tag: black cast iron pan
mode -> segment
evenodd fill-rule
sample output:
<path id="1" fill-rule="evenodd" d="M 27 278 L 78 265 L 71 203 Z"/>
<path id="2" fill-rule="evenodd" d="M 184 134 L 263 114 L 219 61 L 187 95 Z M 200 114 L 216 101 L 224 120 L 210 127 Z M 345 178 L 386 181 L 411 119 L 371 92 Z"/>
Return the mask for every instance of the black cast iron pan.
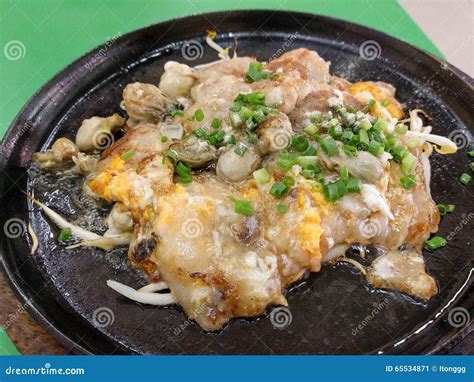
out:
<path id="1" fill-rule="evenodd" d="M 428 353 L 438 351 L 462 329 L 466 333 L 469 317 L 459 325 L 459 313 L 472 311 L 472 249 L 473 227 L 472 186 L 462 186 L 458 180 L 460 174 L 469 171 L 467 152 L 472 144 L 472 121 L 474 96 L 472 79 L 445 62 L 388 35 L 348 22 L 315 15 L 281 11 L 237 11 L 198 15 L 157 24 L 120 37 L 80 58 L 56 76 L 34 95 L 12 124 L 3 142 L 0 183 L 1 227 L 17 222 L 20 230 L 16 233 L 1 231 L 2 267 L 13 289 L 32 315 L 54 336 L 75 353 L 123 354 L 128 353 L 180 354 L 307 354 Z M 351 80 L 383 80 L 394 84 L 398 90 L 398 98 L 409 108 L 421 108 L 433 116 L 434 131 L 457 139 L 461 150 L 455 155 L 433 157 L 432 194 L 437 203 L 456 203 L 456 210 L 442 220 L 439 234 L 450 239 L 446 247 L 426 257 L 428 270 L 439 282 L 440 294 L 424 305 L 400 294 L 372 290 L 353 268 L 343 265 L 329 266 L 291 289 L 288 294 L 292 317 L 292 323 L 283 330 L 274 329 L 269 319 L 234 320 L 218 333 L 205 333 L 178 308 L 156 308 L 127 301 L 105 286 L 106 279 L 114 279 L 135 287 L 147 283 L 142 274 L 130 268 L 125 250 L 116 250 L 111 253 L 87 248 L 67 251 L 56 242 L 57 229 L 27 199 L 24 192 L 30 192 L 70 219 L 85 225 L 106 215 L 108 206 L 97 208 L 80 196 L 78 178 L 59 179 L 53 175 L 43 176 L 29 169 L 32 153 L 46 148 L 59 136 L 73 137 L 82 119 L 98 115 L 103 116 L 118 112 L 123 86 L 134 81 L 157 83 L 166 61 L 174 60 L 194 65 L 215 60 L 217 55 L 204 42 L 206 30 L 218 30 L 217 43 L 230 46 L 237 35 L 239 55 L 256 55 L 259 60 L 267 60 L 299 46 L 314 49 L 325 59 L 331 61 L 332 73 Z M 31 240 L 25 229 L 29 221 L 40 236 L 40 247 L 34 256 L 29 255 Z"/>

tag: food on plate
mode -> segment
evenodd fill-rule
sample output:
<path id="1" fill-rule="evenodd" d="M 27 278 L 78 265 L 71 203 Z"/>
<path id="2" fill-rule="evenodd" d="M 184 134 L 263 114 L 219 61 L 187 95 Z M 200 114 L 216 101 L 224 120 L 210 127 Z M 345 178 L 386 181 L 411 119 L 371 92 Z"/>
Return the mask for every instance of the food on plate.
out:
<path id="1" fill-rule="evenodd" d="M 227 50 L 219 49 L 221 60 L 195 67 L 171 61 L 165 64 L 163 76 L 152 84 L 133 82 L 124 88 L 120 114 L 91 117 L 82 121 L 74 142 L 65 138 L 58 139 L 48 151 L 33 155 L 35 164 L 45 169 L 84 174 L 84 193 L 95 199 L 110 202 L 112 206 L 107 222 L 108 230 L 102 236 L 74 225 L 34 198 L 58 227 L 83 240 L 69 247 L 86 246 L 108 249 L 128 244 L 130 263 L 146 272 L 151 284 L 139 290 L 111 280 L 107 284 L 119 293 L 141 303 L 158 305 L 177 304 L 205 330 L 217 330 L 233 317 L 251 317 L 261 315 L 271 305 L 287 305 L 285 290 L 308 272 L 319 272 L 323 263 L 347 262 L 354 265 L 374 287 L 394 290 L 426 301 L 437 293 L 437 283 L 426 271 L 421 251 L 430 234 L 437 232 L 440 214 L 430 194 L 430 156 L 434 149 L 443 154 L 456 152 L 456 145 L 447 138 L 433 134 L 430 126 L 424 126 L 424 111 L 414 109 L 406 116 L 392 85 L 380 81 L 351 83 L 330 73 L 329 64 L 313 51 L 299 47 L 269 62 L 259 62 L 253 57 L 230 57 Z M 365 246 L 378 247 L 378 255 L 370 263 L 365 254 Z M 219 48 L 211 38 L 212 47 Z"/>

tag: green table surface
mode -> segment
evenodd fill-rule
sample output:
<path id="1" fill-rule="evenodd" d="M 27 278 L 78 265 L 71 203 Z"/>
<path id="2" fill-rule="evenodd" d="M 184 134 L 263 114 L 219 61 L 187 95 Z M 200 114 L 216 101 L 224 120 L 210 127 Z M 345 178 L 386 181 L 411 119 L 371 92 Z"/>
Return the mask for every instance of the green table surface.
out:
<path id="1" fill-rule="evenodd" d="M 120 34 L 124 34 L 135 29 L 172 18 L 205 12 L 244 9 L 267 9 L 301 11 L 341 18 L 379 30 L 397 37 L 441 57 L 441 53 L 404 10 L 396 0 L 248 0 L 44 0 L 0 0 L 0 42 L 2 50 L 0 57 L 0 137 L 2 137 L 15 116 L 31 96 L 56 73 L 89 50 Z M 4 331 L 0 329 L 0 354 L 18 354 Z"/>
<path id="2" fill-rule="evenodd" d="M 0 43 L 3 51 L 0 57 L 0 137 L 2 137 L 15 116 L 31 96 L 56 73 L 81 55 L 111 38 L 150 24 L 177 17 L 210 11 L 245 9 L 272 9 L 302 11 L 326 15 L 348 20 L 380 30 L 400 38 L 437 55 L 442 56 L 439 51 L 398 3 L 394 0 L 262 0 L 255 1 L 229 0 L 46 0 L 0 0 Z"/>

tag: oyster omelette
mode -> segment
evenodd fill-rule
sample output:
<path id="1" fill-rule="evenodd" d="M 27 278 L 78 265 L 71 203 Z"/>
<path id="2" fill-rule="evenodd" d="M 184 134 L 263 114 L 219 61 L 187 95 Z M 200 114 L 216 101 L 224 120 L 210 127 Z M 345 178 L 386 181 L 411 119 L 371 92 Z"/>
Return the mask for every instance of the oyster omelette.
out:
<path id="1" fill-rule="evenodd" d="M 430 156 L 433 150 L 443 154 L 456 152 L 456 145 L 448 139 L 431 133 L 431 127 L 422 125 L 429 118 L 420 110 L 411 110 L 407 116 L 395 96 L 395 87 L 385 82 L 350 82 L 330 74 L 329 65 L 316 52 L 303 48 L 292 50 L 269 62 L 258 62 L 254 57 L 231 57 L 211 39 L 210 44 L 220 51 L 220 60 L 196 67 L 170 61 L 164 65 L 164 73 L 156 83 L 130 83 L 123 90 L 122 113 L 109 116 L 96 116 L 83 120 L 73 142 L 61 137 L 47 151 L 33 155 L 34 163 L 45 170 L 84 174 L 83 192 L 96 200 L 104 200 L 112 204 L 105 234 L 101 235 L 72 224 L 39 201 L 32 198 L 61 230 L 58 240 L 66 242 L 72 235 L 82 241 L 68 247 L 87 246 L 107 249 L 128 244 L 130 262 L 150 276 L 150 284 L 138 290 L 109 279 L 107 284 L 120 294 L 141 303 L 156 305 L 177 304 L 206 331 L 217 330 L 233 317 L 252 317 L 262 315 L 271 305 L 287 305 L 285 290 L 309 272 L 319 272 L 322 264 L 343 261 L 355 265 L 373 287 L 394 290 L 420 300 L 428 300 L 437 293 L 437 283 L 425 270 L 422 248 L 434 249 L 441 244 L 427 238 L 438 229 L 440 214 L 430 195 Z M 369 245 L 378 248 L 378 255 L 368 264 L 364 248 Z M 359 259 L 347 254 L 351 248 L 359 248 Z"/>

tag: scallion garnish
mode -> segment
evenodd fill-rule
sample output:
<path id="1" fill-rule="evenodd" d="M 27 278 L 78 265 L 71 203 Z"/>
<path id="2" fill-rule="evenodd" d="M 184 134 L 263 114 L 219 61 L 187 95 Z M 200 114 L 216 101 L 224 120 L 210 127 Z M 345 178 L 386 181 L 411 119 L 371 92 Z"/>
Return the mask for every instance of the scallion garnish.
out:
<path id="1" fill-rule="evenodd" d="M 417 179 L 418 178 L 414 175 L 405 175 L 407 176 L 402 176 L 400 179 L 400 183 L 402 186 L 404 188 L 408 190 L 412 188 L 416 185 Z"/>
<path id="2" fill-rule="evenodd" d="M 286 176 L 282 179 L 282 183 L 286 185 L 286 186 L 290 188 L 290 187 L 294 186 L 295 182 L 295 179 L 291 176 Z"/>
<path id="3" fill-rule="evenodd" d="M 361 181 L 358 179 L 350 179 L 346 184 L 347 191 L 350 193 L 356 193 L 360 191 L 361 187 Z"/>
<path id="4" fill-rule="evenodd" d="M 470 182 L 472 178 L 469 174 L 465 173 L 463 173 L 460 177 L 459 179 L 462 184 L 464 185 L 468 185 Z"/>
<path id="5" fill-rule="evenodd" d="M 203 120 L 204 118 L 204 114 L 202 109 L 197 109 L 194 114 L 195 120 L 199 122 Z"/>
<path id="6" fill-rule="evenodd" d="M 332 137 L 328 136 L 324 138 L 323 138 L 320 143 L 321 147 L 325 153 L 329 156 L 334 156 L 339 154 L 339 149 L 335 141 Z"/>
<path id="7" fill-rule="evenodd" d="M 244 144 L 240 142 L 240 143 L 237 144 L 234 150 L 235 153 L 240 156 L 243 156 L 248 149 L 248 147 Z"/>
<path id="8" fill-rule="evenodd" d="M 68 240 L 70 239 L 72 235 L 72 231 L 71 228 L 65 228 L 61 230 L 58 235 L 58 240 L 63 242 Z"/>
<path id="9" fill-rule="evenodd" d="M 301 156 L 297 158 L 297 160 L 298 164 L 304 169 L 309 167 L 307 166 L 312 166 L 316 167 L 318 163 L 318 157 L 316 156 Z"/>
<path id="10" fill-rule="evenodd" d="M 270 180 L 271 176 L 269 172 L 264 168 L 262 168 L 253 172 L 253 176 L 255 180 L 258 184 L 264 184 L 268 182 Z"/>
<path id="11" fill-rule="evenodd" d="M 402 171 L 405 175 L 409 175 L 413 173 L 415 169 L 417 162 L 417 158 L 412 154 L 408 152 L 403 156 L 403 158 L 401 162 L 401 167 Z"/>
<path id="12" fill-rule="evenodd" d="M 340 179 L 345 182 L 347 182 L 349 179 L 349 173 L 347 167 L 343 166 L 341 166 L 339 170 L 340 175 Z"/>
<path id="13" fill-rule="evenodd" d="M 167 150 L 166 152 L 166 156 L 174 160 L 175 161 L 177 160 L 178 156 L 179 155 L 175 152 L 177 151 L 171 150 Z"/>
<path id="14" fill-rule="evenodd" d="M 314 124 L 310 124 L 304 128 L 304 132 L 309 135 L 312 136 L 318 133 L 319 132 L 319 128 L 315 125 Z"/>
<path id="15" fill-rule="evenodd" d="M 447 243 L 447 241 L 443 238 L 439 236 L 435 236 L 425 242 L 424 244 L 424 248 L 429 251 L 433 251 L 440 248 L 444 247 Z"/>
<path id="16" fill-rule="evenodd" d="M 451 204 L 446 205 L 444 204 L 437 204 L 437 206 L 439 210 L 441 216 L 443 216 L 454 211 L 455 205 Z"/>
<path id="17" fill-rule="evenodd" d="M 182 110 L 176 109 L 178 110 L 174 110 L 170 112 L 170 116 L 174 118 L 174 117 L 178 115 L 180 116 L 184 116 L 184 112 Z"/>
<path id="18" fill-rule="evenodd" d="M 404 124 L 400 123 L 396 125 L 394 130 L 395 130 L 396 133 L 402 135 L 406 134 L 407 130 L 408 132 L 408 127 Z"/>
<path id="19" fill-rule="evenodd" d="M 211 127 L 215 129 L 219 129 L 221 125 L 221 119 L 217 118 L 213 118 L 211 122 Z"/>
<path id="20" fill-rule="evenodd" d="M 254 212 L 253 208 L 250 202 L 246 200 L 239 200 L 232 197 L 228 197 L 234 204 L 235 212 L 241 214 L 245 216 L 252 216 Z"/>
<path id="21" fill-rule="evenodd" d="M 125 161 L 126 161 L 132 157 L 135 153 L 133 150 L 129 150 L 127 151 L 123 153 L 122 152 L 121 158 Z"/>
<path id="22" fill-rule="evenodd" d="M 175 173 L 179 176 L 179 180 L 180 182 L 185 184 L 193 182 L 192 181 L 191 170 L 192 169 L 182 162 L 178 162 L 176 166 L 175 167 Z"/>
<path id="23" fill-rule="evenodd" d="M 384 151 L 384 147 L 383 147 L 382 143 L 378 142 L 379 141 L 372 140 L 369 145 L 368 147 L 368 151 L 373 155 L 378 157 L 382 155 Z"/>
<path id="24" fill-rule="evenodd" d="M 295 135 L 291 137 L 290 148 L 292 148 L 299 152 L 303 152 L 309 147 L 309 143 L 307 138 L 303 135 Z"/>
<path id="25" fill-rule="evenodd" d="M 271 73 L 268 71 L 263 70 L 263 64 L 259 62 L 253 62 L 255 63 L 250 63 L 247 73 L 246 72 L 246 77 L 249 82 L 255 82 L 263 79 L 267 79 L 270 78 Z"/>
<path id="26" fill-rule="evenodd" d="M 281 214 L 282 214 L 286 213 L 288 208 L 287 205 L 283 204 L 278 204 L 277 207 L 277 212 Z"/>
<path id="27" fill-rule="evenodd" d="M 338 180 L 338 181 L 330 183 L 323 184 L 323 193 L 324 197 L 327 201 L 331 201 L 333 202 L 341 198 L 347 194 L 348 192 L 347 188 L 345 184 L 342 180 Z"/>
<path id="28" fill-rule="evenodd" d="M 271 195 L 279 198 L 283 198 L 287 193 L 289 189 L 287 185 L 286 185 L 282 182 L 277 182 L 273 184 L 269 192 Z"/>

